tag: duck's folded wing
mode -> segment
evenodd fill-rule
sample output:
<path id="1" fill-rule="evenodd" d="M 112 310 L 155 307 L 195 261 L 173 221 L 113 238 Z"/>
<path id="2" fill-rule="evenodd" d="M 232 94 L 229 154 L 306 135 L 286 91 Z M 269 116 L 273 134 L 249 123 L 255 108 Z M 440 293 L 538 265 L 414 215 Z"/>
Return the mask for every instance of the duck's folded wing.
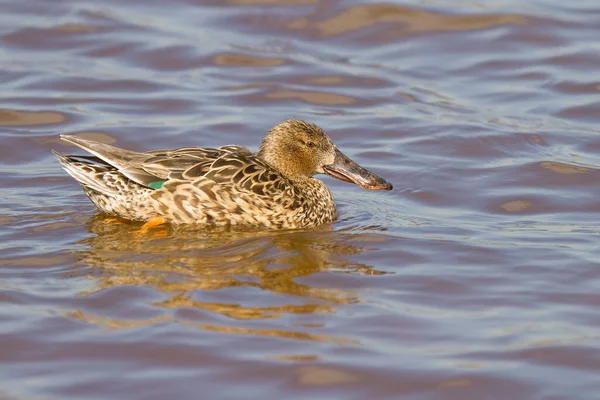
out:
<path id="1" fill-rule="evenodd" d="M 112 167 L 124 176 L 141 185 L 152 188 L 159 188 L 167 181 L 173 179 L 183 179 L 182 174 L 191 168 L 208 171 L 209 167 L 218 159 L 229 154 L 252 155 L 249 149 L 238 146 L 225 146 L 218 148 L 206 148 L 190 147 L 171 150 L 157 150 L 146 152 L 137 152 L 119 148 L 103 143 L 71 135 L 61 135 L 61 139 L 73 144 L 92 154 L 96 157 L 86 157 L 91 161 L 98 162 Z M 87 156 L 78 156 L 83 159 Z"/>
<path id="2" fill-rule="evenodd" d="M 146 153 L 151 156 L 143 162 L 140 166 L 144 171 L 157 177 L 165 180 L 174 179 L 190 179 L 183 174 L 194 167 L 196 172 L 207 171 L 213 163 L 221 157 L 235 152 L 241 154 L 252 154 L 247 148 L 236 146 L 224 146 L 219 148 L 182 148 L 174 150 L 157 150 Z"/>
<path id="3" fill-rule="evenodd" d="M 146 186 L 150 183 L 158 179 L 154 176 L 146 172 L 140 166 L 150 157 L 145 153 L 140 153 L 119 148 L 103 143 L 87 139 L 72 135 L 60 135 L 61 139 L 77 146 L 87 151 L 98 158 L 88 157 L 89 161 L 102 163 L 113 168 L 126 177 L 139 184 Z M 82 156 L 71 156 L 82 158 Z"/>
<path id="4" fill-rule="evenodd" d="M 272 197 L 280 195 L 286 190 L 290 191 L 292 187 L 287 179 L 254 154 L 249 151 L 234 151 L 223 154 L 211 163 L 204 162 L 196 164 L 182 173 L 182 178 L 193 182 L 199 178 L 204 178 L 214 182 L 225 189 L 234 192 L 246 193 L 261 197 Z"/>

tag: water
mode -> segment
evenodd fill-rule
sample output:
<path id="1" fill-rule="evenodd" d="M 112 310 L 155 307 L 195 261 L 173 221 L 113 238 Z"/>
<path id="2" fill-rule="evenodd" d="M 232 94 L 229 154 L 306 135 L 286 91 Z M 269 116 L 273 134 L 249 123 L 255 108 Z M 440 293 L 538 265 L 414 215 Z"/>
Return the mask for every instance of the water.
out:
<path id="1" fill-rule="evenodd" d="M 600 268 L 599 264 L 600 104 L 600 5 L 595 1 L 405 1 L 401 2 L 232 0 L 228 1 L 94 1 L 4 0 L 0 17 L 0 138 L 0 222 L 0 399 L 318 398 L 337 399 L 596 399 L 600 388 Z M 59 133 L 75 133 L 135 150 L 237 144 L 256 149 L 266 129 L 291 116 L 322 125 L 344 153 L 394 183 L 393 192 L 371 192 L 325 177 L 339 204 L 340 220 L 332 226 L 312 231 L 247 233 L 171 227 L 141 237 L 134 234 L 139 225 L 105 220 L 61 168 L 50 150 L 77 152 L 58 140 Z"/>

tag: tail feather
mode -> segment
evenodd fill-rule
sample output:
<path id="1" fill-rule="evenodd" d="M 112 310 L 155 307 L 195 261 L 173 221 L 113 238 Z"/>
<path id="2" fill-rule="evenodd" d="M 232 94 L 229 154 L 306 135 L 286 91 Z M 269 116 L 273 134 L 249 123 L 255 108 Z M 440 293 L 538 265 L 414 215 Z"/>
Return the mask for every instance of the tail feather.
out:
<path id="1" fill-rule="evenodd" d="M 89 162 L 79 161 L 77 157 L 66 156 L 53 150 L 53 153 L 58 157 L 59 161 L 66 172 L 70 175 L 86 189 L 90 189 L 107 196 L 117 196 L 118 194 L 114 189 L 106 185 L 101 178 L 101 174 L 108 171 L 110 167 L 106 166 L 93 164 Z"/>
<path id="2" fill-rule="evenodd" d="M 83 149 L 97 157 L 107 164 L 112 166 L 125 176 L 137 183 L 146 186 L 157 180 L 157 177 L 147 172 L 141 167 L 144 162 L 154 156 L 119 148 L 103 143 L 78 137 L 79 136 L 61 134 L 60 138 Z"/>
<path id="3" fill-rule="evenodd" d="M 65 141 L 75 145 L 98 157 L 118 169 L 125 169 L 131 166 L 131 163 L 139 160 L 148 158 L 148 156 L 141 153 L 118 148 L 104 143 L 86 139 L 73 135 L 60 134 L 60 138 Z"/>

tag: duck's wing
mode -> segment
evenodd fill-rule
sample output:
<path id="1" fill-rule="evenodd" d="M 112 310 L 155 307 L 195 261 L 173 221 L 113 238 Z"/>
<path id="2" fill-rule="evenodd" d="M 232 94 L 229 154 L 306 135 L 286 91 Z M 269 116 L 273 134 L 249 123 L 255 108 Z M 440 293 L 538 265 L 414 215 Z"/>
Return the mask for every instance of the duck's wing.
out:
<path id="1" fill-rule="evenodd" d="M 246 193 L 261 197 L 275 197 L 292 188 L 288 179 L 282 175 L 257 156 L 245 148 L 238 148 L 226 145 L 226 152 L 222 154 L 211 163 L 203 162 L 195 165 L 182 173 L 182 178 L 189 181 L 208 180 L 214 182 L 223 188 L 232 192 Z"/>
<path id="2" fill-rule="evenodd" d="M 252 155 L 251 151 L 243 147 L 235 146 L 224 146 L 220 148 L 183 148 L 172 150 L 157 150 L 146 152 L 136 152 L 115 147 L 107 144 L 70 135 L 61 135 L 61 139 L 73 144 L 96 156 L 87 158 L 115 168 L 120 173 L 138 184 L 153 188 L 159 188 L 167 181 L 173 179 L 190 179 L 183 177 L 183 173 L 193 168 L 197 171 L 202 170 L 208 171 L 214 162 L 222 157 L 233 153 L 243 155 Z"/>
<path id="3" fill-rule="evenodd" d="M 75 145 L 83 149 L 97 157 L 104 163 L 113 167 L 126 177 L 142 185 L 147 186 L 151 182 L 158 179 L 145 171 L 139 167 L 149 157 L 146 154 L 127 150 L 119 148 L 103 143 L 71 135 L 61 135 L 60 138 L 65 141 Z"/>
<path id="4" fill-rule="evenodd" d="M 249 149 L 238 146 L 224 146 L 217 148 L 204 148 L 190 147 L 171 150 L 156 150 L 144 154 L 152 155 L 144 161 L 140 166 L 144 171 L 164 180 L 175 179 L 190 179 L 184 176 L 185 172 L 193 168 L 197 171 L 199 170 L 208 171 L 213 163 L 221 157 L 234 153 L 251 155 L 253 153 Z"/>

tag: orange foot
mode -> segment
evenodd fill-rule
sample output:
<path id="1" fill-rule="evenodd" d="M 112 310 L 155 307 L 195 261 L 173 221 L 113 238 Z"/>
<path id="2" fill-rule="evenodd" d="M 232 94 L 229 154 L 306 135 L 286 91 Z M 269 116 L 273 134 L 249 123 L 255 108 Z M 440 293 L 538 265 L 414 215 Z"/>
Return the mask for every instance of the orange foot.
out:
<path id="1" fill-rule="evenodd" d="M 162 217 L 158 216 L 160 217 L 154 217 L 147 221 L 139 230 L 135 231 L 134 235 L 139 238 L 142 236 L 146 235 L 151 229 L 158 227 L 166 223 L 166 220 Z M 161 235 L 160 235 L 157 237 L 161 237 Z"/>

